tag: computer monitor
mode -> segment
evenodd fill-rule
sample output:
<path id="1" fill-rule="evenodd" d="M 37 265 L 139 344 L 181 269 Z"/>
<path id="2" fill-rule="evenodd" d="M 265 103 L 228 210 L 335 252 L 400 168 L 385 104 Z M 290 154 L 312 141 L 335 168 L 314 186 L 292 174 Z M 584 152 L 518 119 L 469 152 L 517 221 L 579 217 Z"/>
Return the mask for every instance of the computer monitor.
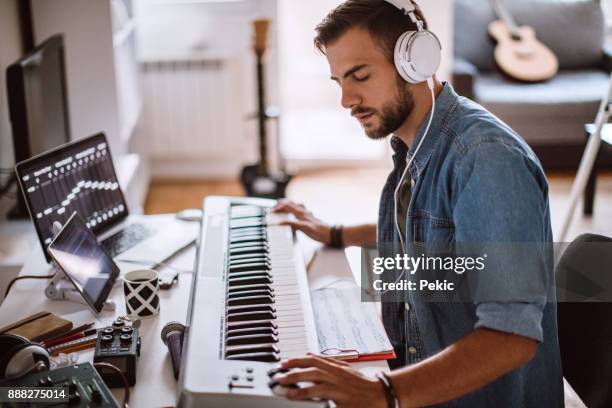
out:
<path id="1" fill-rule="evenodd" d="M 12 129 L 15 161 L 17 163 L 70 141 L 70 126 L 65 71 L 64 44 L 63 35 L 54 35 L 42 43 L 32 51 L 8 67 L 6 71 L 6 78 L 9 114 Z M 21 213 L 27 216 L 27 210 L 22 196 L 18 195 L 17 213 Z"/>

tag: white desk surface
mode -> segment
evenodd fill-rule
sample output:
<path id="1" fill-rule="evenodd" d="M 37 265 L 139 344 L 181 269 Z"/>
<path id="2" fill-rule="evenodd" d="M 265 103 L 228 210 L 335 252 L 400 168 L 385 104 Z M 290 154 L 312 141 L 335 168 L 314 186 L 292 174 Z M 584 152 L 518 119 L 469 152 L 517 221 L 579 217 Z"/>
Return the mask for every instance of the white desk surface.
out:
<path id="1" fill-rule="evenodd" d="M 162 326 L 171 321 L 185 322 L 189 299 L 192 273 L 181 273 L 178 285 L 169 290 L 160 292 L 160 314 L 155 317 L 143 320 L 139 330 L 142 340 L 141 355 L 137 364 L 137 381 L 130 393 L 130 406 L 135 407 L 144 407 L 151 408 L 176 405 L 177 387 L 172 372 L 172 367 L 166 346 L 162 342 L 160 336 Z M 71 302 L 50 300 L 43 294 L 48 280 L 23 280 L 16 283 L 0 308 L 0 327 L 35 313 L 45 310 L 60 315 L 64 315 L 87 310 L 85 305 Z M 309 279 L 330 279 L 322 277 L 323 270 L 327 269 L 334 280 L 342 279 L 346 285 L 346 278 L 351 278 L 351 272 L 343 251 L 336 250 L 331 253 L 326 250 L 326 260 L 333 259 L 334 268 L 318 268 Z M 36 244 L 19 275 L 47 275 L 52 273 L 51 268 L 45 261 L 40 249 Z M 111 293 L 110 297 L 117 305 L 117 310 L 113 312 L 104 311 L 98 319 L 91 314 L 91 321 L 97 320 L 100 327 L 111 323 L 115 317 L 126 313 L 121 286 L 117 285 Z M 194 270 L 195 244 L 170 259 L 169 265 L 187 271 Z M 388 368 L 387 363 L 383 361 L 356 363 L 355 367 L 369 375 Z M 93 349 L 80 352 L 80 362 L 93 361 Z M 123 399 L 123 389 L 113 389 L 114 395 L 120 403 Z M 160 268 L 162 272 L 168 269 Z"/>

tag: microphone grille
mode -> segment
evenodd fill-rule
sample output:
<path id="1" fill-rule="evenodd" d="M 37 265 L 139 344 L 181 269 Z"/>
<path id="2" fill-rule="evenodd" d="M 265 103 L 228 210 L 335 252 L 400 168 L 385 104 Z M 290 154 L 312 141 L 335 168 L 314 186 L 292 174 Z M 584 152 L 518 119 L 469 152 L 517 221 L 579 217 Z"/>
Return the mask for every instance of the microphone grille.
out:
<path id="1" fill-rule="evenodd" d="M 172 332 L 178 331 L 176 332 L 184 333 L 185 329 L 185 327 L 182 323 L 174 321 L 167 323 L 162 329 L 161 334 L 161 338 L 165 345 L 167 341 L 167 336 Z"/>

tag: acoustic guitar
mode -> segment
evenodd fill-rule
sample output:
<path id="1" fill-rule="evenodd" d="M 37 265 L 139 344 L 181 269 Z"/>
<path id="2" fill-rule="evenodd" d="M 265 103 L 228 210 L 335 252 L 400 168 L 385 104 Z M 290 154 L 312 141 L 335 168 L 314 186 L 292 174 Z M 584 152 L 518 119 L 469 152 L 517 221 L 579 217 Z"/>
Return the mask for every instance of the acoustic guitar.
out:
<path id="1" fill-rule="evenodd" d="M 527 26 L 518 26 L 511 15 L 501 3 L 501 0 L 490 0 L 492 6 L 499 19 L 490 23 L 488 29 L 490 35 L 498 42 L 494 53 L 495 61 L 502 72 L 516 80 L 524 82 L 539 82 L 548 80 L 554 77 L 558 71 L 558 60 L 550 49 L 537 40 L 534 28 Z"/>

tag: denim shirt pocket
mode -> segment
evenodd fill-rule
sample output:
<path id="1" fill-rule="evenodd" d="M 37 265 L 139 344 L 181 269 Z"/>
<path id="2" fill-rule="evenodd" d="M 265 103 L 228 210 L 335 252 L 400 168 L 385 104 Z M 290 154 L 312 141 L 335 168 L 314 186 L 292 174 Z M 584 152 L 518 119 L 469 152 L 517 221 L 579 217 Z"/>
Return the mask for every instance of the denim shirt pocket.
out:
<path id="1" fill-rule="evenodd" d="M 424 244 L 434 246 L 447 246 L 453 244 L 455 237 L 455 229 L 452 221 L 447 219 L 434 216 L 425 211 L 419 211 L 418 213 L 409 215 L 412 227 L 412 242 L 419 244 Z"/>

